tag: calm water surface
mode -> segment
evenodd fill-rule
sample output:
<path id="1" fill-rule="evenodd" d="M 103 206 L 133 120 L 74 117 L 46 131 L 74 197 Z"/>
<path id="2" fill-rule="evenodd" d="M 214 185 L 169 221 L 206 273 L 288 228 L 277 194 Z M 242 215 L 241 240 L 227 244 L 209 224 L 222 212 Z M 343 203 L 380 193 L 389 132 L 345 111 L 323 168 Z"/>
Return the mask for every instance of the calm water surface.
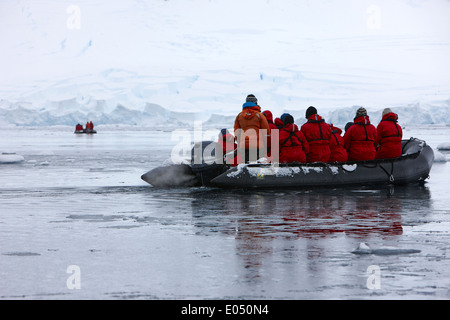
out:
<path id="1" fill-rule="evenodd" d="M 168 160 L 172 148 L 178 141 L 170 141 L 171 132 L 149 131 L 100 131 L 94 136 L 74 135 L 70 129 L 59 128 L 52 130 L 13 129 L 1 131 L 0 152 L 17 152 L 25 157 L 24 163 L 0 165 L 0 299 L 446 299 L 450 298 L 450 208 L 448 204 L 450 169 L 446 162 L 435 162 L 427 184 L 399 187 L 247 191 L 204 188 L 186 188 L 157 189 L 140 180 L 140 175 Z M 425 139 L 434 148 L 449 136 L 449 127 L 406 130 L 405 134 Z M 353 253 L 362 241 L 372 248 L 417 249 L 419 253 L 373 254 L 362 255 Z M 374 265 L 379 271 L 378 288 L 373 288 L 368 282 Z"/>

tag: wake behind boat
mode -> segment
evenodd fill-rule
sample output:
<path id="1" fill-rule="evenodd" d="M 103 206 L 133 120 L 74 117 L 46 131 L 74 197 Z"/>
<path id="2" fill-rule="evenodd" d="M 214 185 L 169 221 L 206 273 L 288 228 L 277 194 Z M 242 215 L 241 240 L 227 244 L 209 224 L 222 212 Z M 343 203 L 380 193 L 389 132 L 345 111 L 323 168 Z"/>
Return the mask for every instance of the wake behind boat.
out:
<path id="1" fill-rule="evenodd" d="M 408 140 L 402 140 L 402 156 L 394 159 L 371 160 L 365 161 L 352 161 L 340 163 L 320 163 L 260 164 L 241 164 L 235 167 L 217 162 L 215 150 L 221 147 L 215 142 L 205 141 L 195 145 L 192 151 L 191 164 L 175 165 L 167 167 L 158 167 L 141 176 L 144 181 L 156 187 L 162 187 L 175 186 L 179 187 L 198 186 L 207 186 L 223 188 L 275 188 L 280 187 L 291 188 L 314 187 L 334 187 L 350 185 L 401 185 L 413 183 L 422 183 L 428 178 L 434 159 L 433 149 L 422 140 L 412 138 Z M 195 157 L 203 153 L 195 152 L 195 150 L 205 151 L 208 147 L 207 157 L 202 158 L 200 162 Z M 171 177 L 175 176 L 179 179 L 160 179 L 164 176 Z"/>

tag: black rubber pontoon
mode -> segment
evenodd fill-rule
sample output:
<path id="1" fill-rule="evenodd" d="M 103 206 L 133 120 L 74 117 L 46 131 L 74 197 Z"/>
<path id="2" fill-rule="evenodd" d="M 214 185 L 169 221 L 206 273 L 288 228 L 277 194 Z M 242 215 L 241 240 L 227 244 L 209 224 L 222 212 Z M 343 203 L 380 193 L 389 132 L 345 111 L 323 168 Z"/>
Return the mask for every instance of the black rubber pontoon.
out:
<path id="1" fill-rule="evenodd" d="M 284 187 L 288 188 L 311 187 L 329 187 L 349 185 L 371 185 L 390 184 L 399 185 L 423 181 L 428 178 L 434 159 L 433 150 L 422 140 L 412 138 L 408 140 L 402 140 L 403 154 L 400 158 L 377 160 L 340 163 L 286 164 L 275 165 L 269 164 L 243 164 L 232 168 L 211 180 L 211 185 L 224 188 L 265 188 Z"/>

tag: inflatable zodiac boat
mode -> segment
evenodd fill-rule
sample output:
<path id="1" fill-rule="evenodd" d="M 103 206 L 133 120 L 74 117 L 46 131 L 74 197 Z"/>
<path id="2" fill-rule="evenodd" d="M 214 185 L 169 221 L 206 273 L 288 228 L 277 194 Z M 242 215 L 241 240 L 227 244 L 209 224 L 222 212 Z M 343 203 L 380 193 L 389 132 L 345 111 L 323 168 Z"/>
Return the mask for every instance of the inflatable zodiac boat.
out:
<path id="1" fill-rule="evenodd" d="M 192 151 L 191 164 L 179 164 L 156 168 L 142 175 L 142 179 L 155 187 L 178 187 L 201 186 L 225 188 L 291 188 L 314 187 L 334 187 L 350 185 L 377 185 L 388 184 L 399 185 L 424 182 L 428 178 L 434 159 L 433 149 L 422 140 L 413 138 L 402 141 L 402 156 L 394 159 L 388 159 L 364 161 L 351 161 L 343 163 L 317 163 L 263 164 L 257 163 L 243 164 L 233 167 L 216 160 L 215 150 L 222 148 L 215 142 L 207 141 L 194 145 Z"/>

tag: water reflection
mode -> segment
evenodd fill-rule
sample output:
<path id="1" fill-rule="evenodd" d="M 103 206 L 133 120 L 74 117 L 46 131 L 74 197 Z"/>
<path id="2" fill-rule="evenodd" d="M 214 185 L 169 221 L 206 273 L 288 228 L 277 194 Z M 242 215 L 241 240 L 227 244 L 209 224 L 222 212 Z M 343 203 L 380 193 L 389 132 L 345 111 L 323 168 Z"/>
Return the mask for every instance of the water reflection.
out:
<path id="1" fill-rule="evenodd" d="M 427 186 L 398 186 L 373 189 L 364 188 L 307 190 L 297 191 L 288 190 L 268 191 L 222 190 L 198 189 L 194 192 L 192 206 L 193 222 L 197 234 L 207 235 L 218 232 L 234 238 L 237 253 L 246 271 L 245 279 L 250 282 L 255 282 L 261 275 L 261 270 L 265 260 L 271 257 L 274 249 L 279 250 L 280 240 L 286 264 L 304 254 L 307 271 L 317 275 L 317 264 L 324 252 L 322 240 L 339 237 L 346 237 L 361 243 L 372 237 L 379 239 L 395 239 L 402 235 L 404 219 L 411 221 L 422 221 L 421 216 L 426 215 L 430 206 L 430 193 Z M 290 240 L 303 239 L 306 246 L 300 255 L 299 248 Z"/>
<path id="2" fill-rule="evenodd" d="M 372 233 L 380 237 L 402 235 L 402 215 L 418 211 L 427 212 L 430 207 L 430 193 L 427 186 L 398 186 L 375 189 L 329 189 L 293 191 L 288 190 L 272 191 L 220 190 L 197 189 L 193 194 L 192 212 L 198 233 L 220 232 L 240 237 L 245 234 L 257 239 L 262 238 L 290 237 L 319 238 L 332 236 L 337 233 L 343 233 L 347 236 L 363 239 Z"/>

